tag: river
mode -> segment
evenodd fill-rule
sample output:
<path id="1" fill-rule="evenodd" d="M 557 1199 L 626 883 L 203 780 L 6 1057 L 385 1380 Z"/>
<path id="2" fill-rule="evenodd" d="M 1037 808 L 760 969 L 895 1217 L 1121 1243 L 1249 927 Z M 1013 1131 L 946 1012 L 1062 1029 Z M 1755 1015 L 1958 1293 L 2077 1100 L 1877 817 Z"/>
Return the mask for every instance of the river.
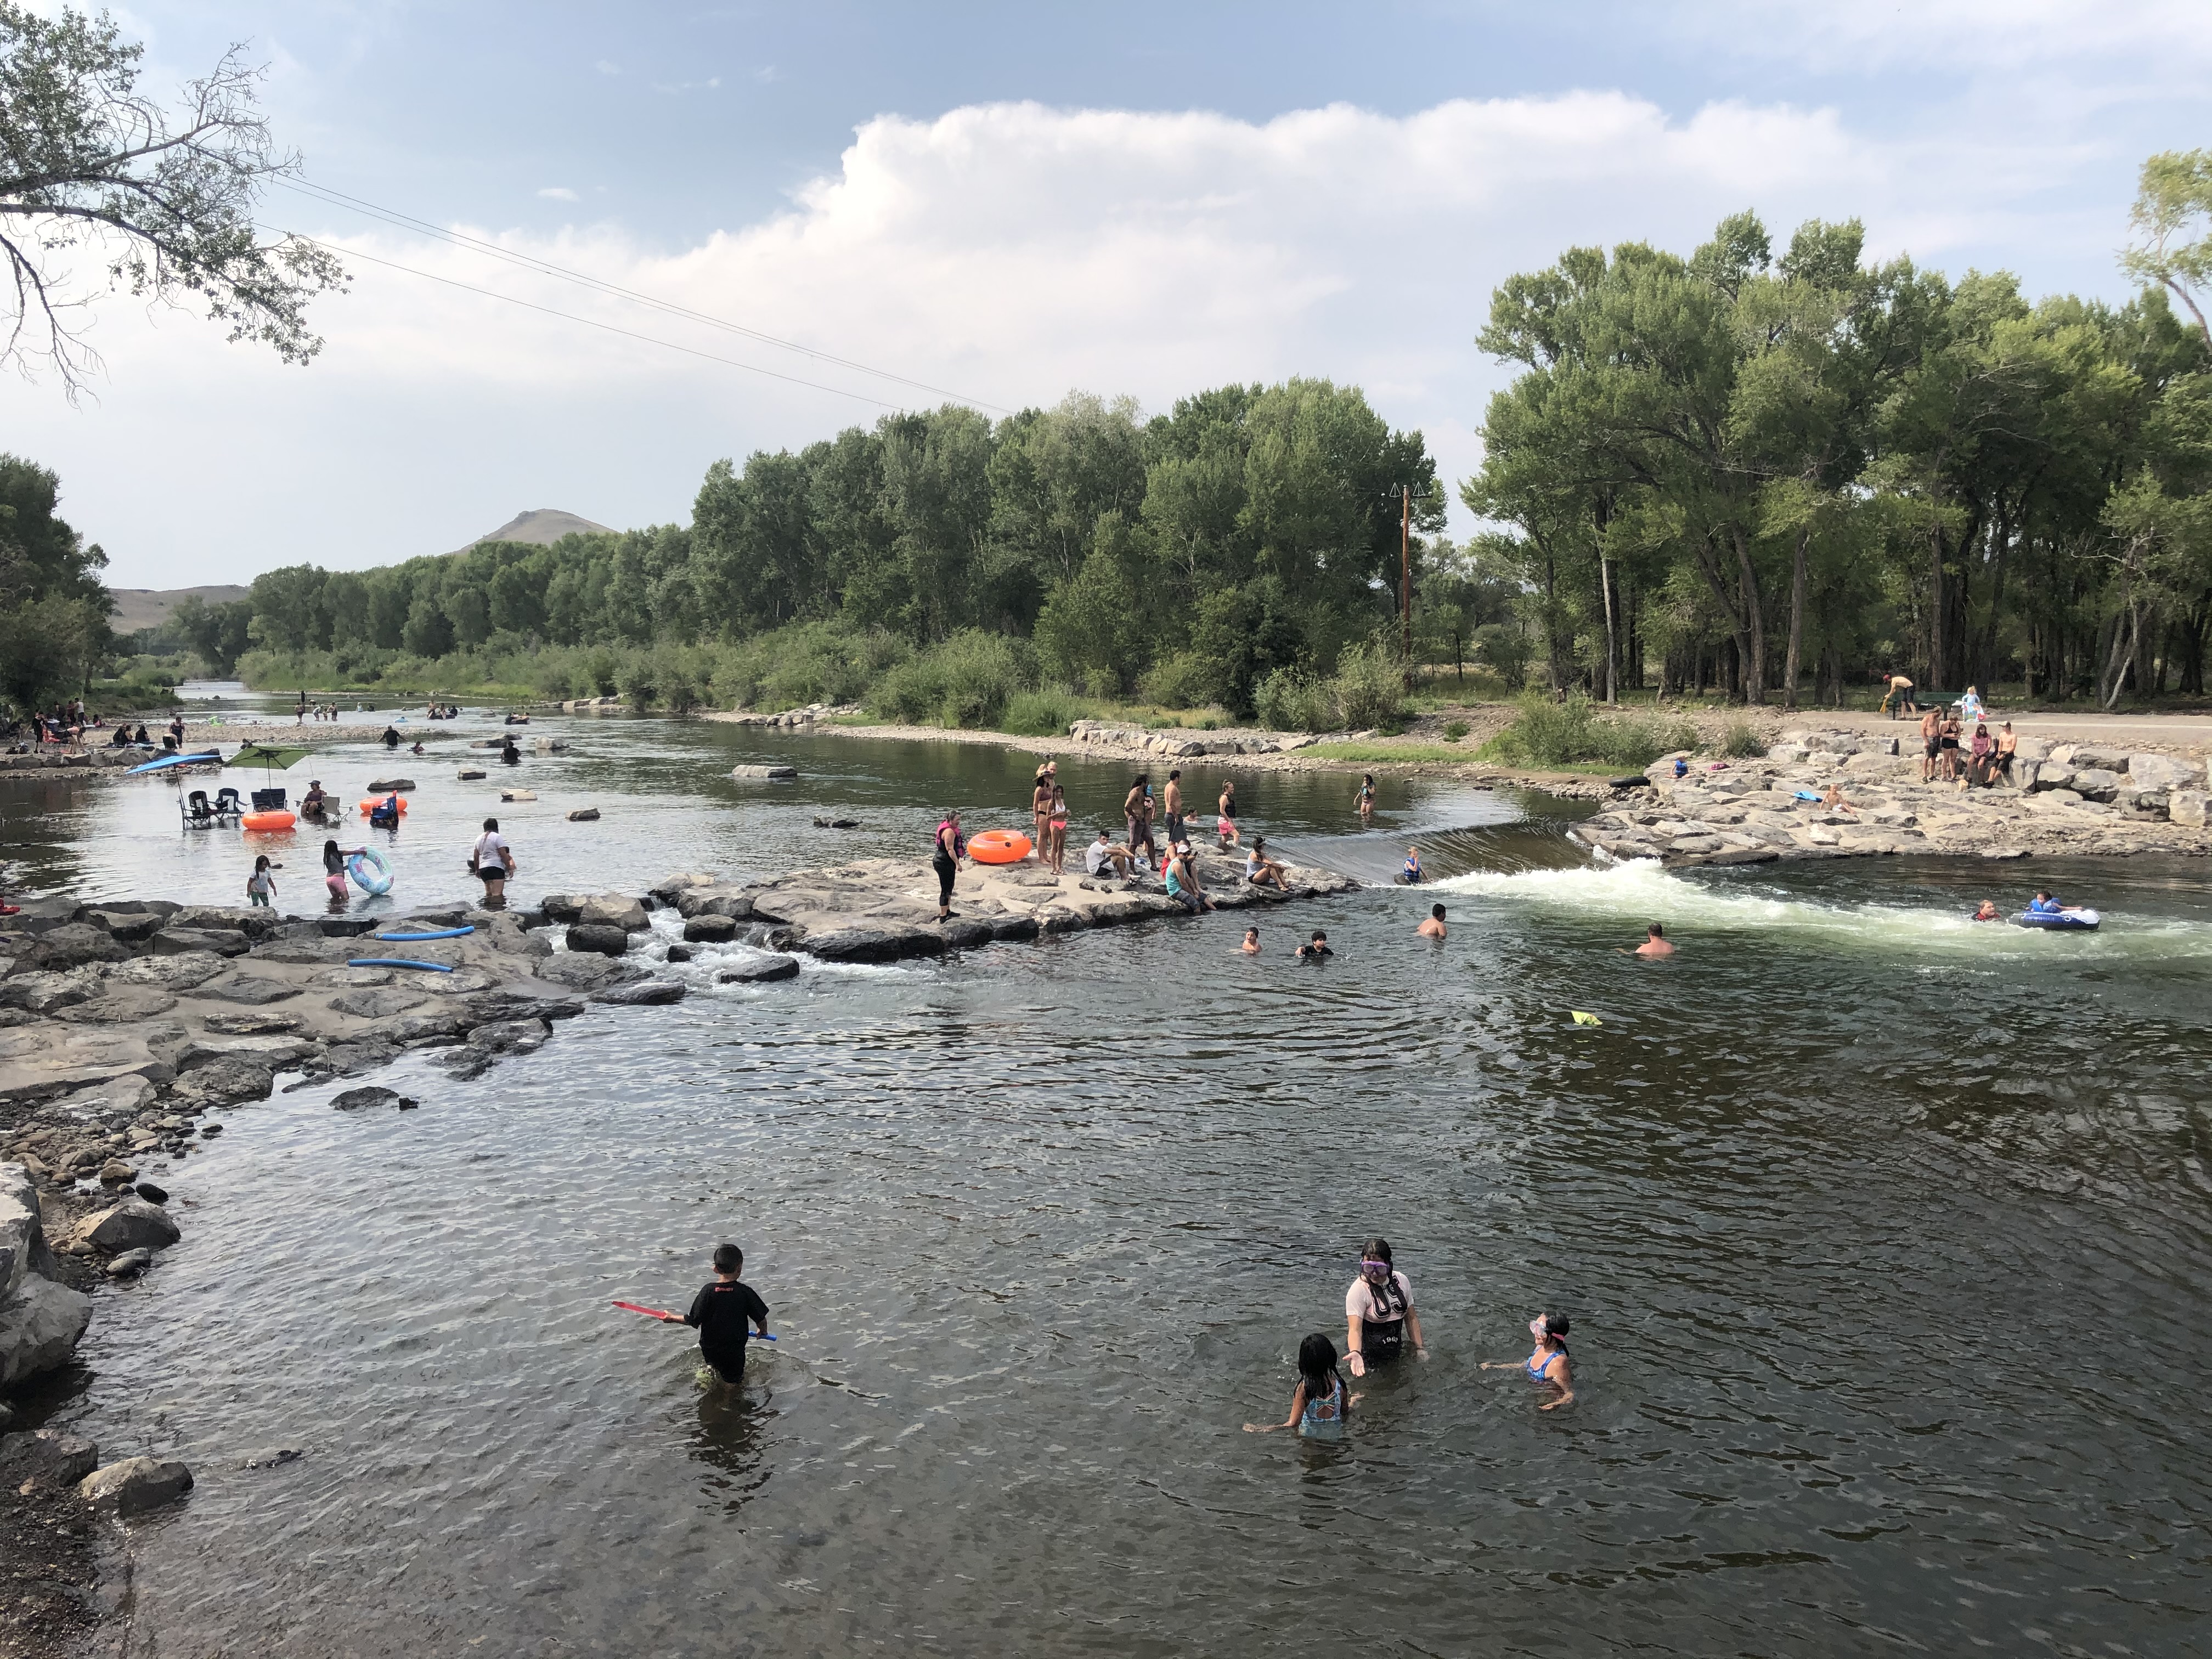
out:
<path id="1" fill-rule="evenodd" d="M 1306 856 L 1381 878 L 1415 840 L 1442 880 L 1420 893 L 1381 887 L 1261 916 L 1263 954 L 1236 955 L 1237 918 L 1084 933 L 890 969 L 821 968 L 764 989 L 706 987 L 671 1008 L 595 1010 L 473 1083 L 403 1061 L 416 1113 L 333 1114 L 323 1087 L 248 1106 L 169 1179 L 186 1237 L 142 1283 L 105 1295 L 58 1418 L 118 1454 L 181 1455 L 200 1476 L 189 1503 L 135 1528 L 134 1653 L 214 1654 L 1309 1654 L 1356 1642 L 1387 1654 L 2184 1653 L 2206 1641 L 2212 1460 L 2197 1385 L 2212 1347 L 2206 1136 L 2212 912 L 2197 866 L 2140 860 L 2032 870 L 2110 918 L 2092 938 L 1967 925 L 1973 898 L 2017 899 L 2031 871 L 1887 860 L 1688 872 L 1588 868 L 1560 836 L 1567 809 L 1521 797 L 1386 779 L 1378 828 L 1359 831 L 1342 776 L 1240 776 L 1247 820 Z M 523 861 L 519 892 L 645 884 L 672 867 L 758 872 L 922 845 L 939 808 L 1022 802 L 1032 761 L 994 748 L 777 737 L 695 722 L 558 720 L 572 750 L 514 768 L 539 803 L 499 810 L 441 760 L 319 759 L 326 783 L 410 766 L 423 787 L 394 847 L 404 900 L 455 897 L 475 815 L 498 810 Z M 6 849 L 35 885 L 228 900 L 240 838 L 179 829 L 166 785 L 13 786 Z M 1240 1431 L 1285 1413 L 1302 1334 L 1334 1335 L 1364 1237 L 1380 1231 L 1410 1277 L 1433 1357 L 1372 1376 L 1340 1445 Z M 739 1241 L 779 1334 L 736 1399 L 699 1389 L 684 1334 L 609 1308 L 611 1297 L 683 1306 L 720 1239 Z M 1580 1399 L 1550 1413 L 1514 1371 L 1535 1311 L 1570 1312 Z M 1123 770 L 1063 762 L 1080 825 L 1115 809 Z M 1682 949 L 1661 964 L 1617 955 L 1656 917 Z M 793 760 L 798 785 L 732 784 L 730 763 Z M 1300 966 L 1290 945 L 1325 927 L 1336 957 Z M 1449 908 L 1443 945 L 1413 936 L 1431 902 Z M 306 1451 L 280 1468 L 236 1467 L 268 1444 Z"/>

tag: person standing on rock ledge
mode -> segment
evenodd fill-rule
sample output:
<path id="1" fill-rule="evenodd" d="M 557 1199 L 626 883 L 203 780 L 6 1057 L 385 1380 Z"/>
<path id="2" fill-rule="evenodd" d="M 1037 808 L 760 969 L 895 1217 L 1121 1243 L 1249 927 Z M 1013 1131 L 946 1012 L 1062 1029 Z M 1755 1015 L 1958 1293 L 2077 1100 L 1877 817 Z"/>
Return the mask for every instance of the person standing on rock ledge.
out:
<path id="1" fill-rule="evenodd" d="M 483 831 L 473 847 L 468 866 L 483 883 L 486 908 L 492 909 L 504 908 L 504 883 L 515 871 L 516 862 L 495 817 L 483 819 Z"/>
<path id="2" fill-rule="evenodd" d="M 960 827 L 960 816 L 957 811 L 950 811 L 937 828 L 933 845 L 932 863 L 939 880 L 939 923 L 954 917 L 950 906 L 959 863 L 966 856 L 966 841 Z"/>

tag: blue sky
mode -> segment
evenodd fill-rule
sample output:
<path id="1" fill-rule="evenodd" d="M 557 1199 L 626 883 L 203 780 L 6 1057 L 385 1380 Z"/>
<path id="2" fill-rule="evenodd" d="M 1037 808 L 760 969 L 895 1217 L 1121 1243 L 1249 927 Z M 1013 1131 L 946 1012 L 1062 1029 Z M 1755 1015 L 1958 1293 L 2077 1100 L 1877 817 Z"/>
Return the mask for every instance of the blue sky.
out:
<path id="1" fill-rule="evenodd" d="M 148 46 L 151 85 L 204 68 L 234 40 L 268 64 L 271 122 L 317 182 L 692 307 L 1002 406 L 1051 403 L 1075 387 L 1161 407 L 1203 385 L 1305 373 L 1358 381 L 1394 424 L 1423 428 L 1453 477 L 1479 464 L 1481 405 L 1503 374 L 1472 347 L 1493 284 L 1573 243 L 1644 237 L 1686 249 L 1725 211 L 1754 205 L 1781 234 L 1803 216 L 1865 218 L 1875 252 L 2019 271 L 2031 289 L 2124 294 L 2113 259 L 2142 155 L 2212 143 L 2212 6 L 1938 0 L 1908 7 L 1723 3 L 1669 6 L 1293 5 L 342 6 L 138 4 L 117 15 Z M 278 190 L 264 218 L 356 250 L 355 288 L 316 313 L 329 347 L 308 370 L 284 369 L 191 318 L 106 306 L 94 337 L 106 362 L 94 396 L 72 410 L 51 380 L 0 390 L 0 445 L 57 467 L 71 520 L 107 548 L 118 586 L 234 580 L 301 558 L 352 568 L 455 546 L 526 507 L 559 506 L 617 526 L 682 520 L 711 459 L 808 441 L 921 393 L 617 302 Z M 374 263 L 380 259 L 860 393 L 817 392 L 504 304 Z"/>

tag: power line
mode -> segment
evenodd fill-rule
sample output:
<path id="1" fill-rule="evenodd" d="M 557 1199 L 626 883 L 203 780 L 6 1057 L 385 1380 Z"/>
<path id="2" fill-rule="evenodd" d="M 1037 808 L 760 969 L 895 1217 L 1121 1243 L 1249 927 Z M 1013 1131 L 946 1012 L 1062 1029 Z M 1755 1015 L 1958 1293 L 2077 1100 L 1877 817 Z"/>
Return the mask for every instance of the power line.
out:
<path id="1" fill-rule="evenodd" d="M 799 354 L 829 365 L 844 368 L 1000 414 L 1014 412 L 1002 406 L 826 352 L 589 275 L 543 258 L 453 230 L 326 186 L 301 181 L 273 180 L 285 188 L 333 205 L 343 206 L 402 229 L 441 240 L 546 276 Z"/>
<path id="2" fill-rule="evenodd" d="M 348 248 L 342 248 L 302 234 L 281 230 L 277 233 L 325 249 L 345 258 L 360 259 L 545 314 L 598 328 L 620 336 L 803 386 L 867 403 L 890 410 L 901 406 L 857 392 L 797 377 L 637 332 L 596 319 L 562 311 Z"/>

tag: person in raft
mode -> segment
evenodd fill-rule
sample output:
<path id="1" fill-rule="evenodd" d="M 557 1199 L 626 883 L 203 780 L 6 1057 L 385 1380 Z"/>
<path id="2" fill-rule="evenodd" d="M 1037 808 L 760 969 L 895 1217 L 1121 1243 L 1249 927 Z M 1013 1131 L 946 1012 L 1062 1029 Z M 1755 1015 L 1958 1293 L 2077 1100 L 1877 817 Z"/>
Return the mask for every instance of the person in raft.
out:
<path id="1" fill-rule="evenodd" d="M 664 1315 L 665 1322 L 681 1323 L 698 1329 L 701 1354 L 723 1382 L 733 1386 L 742 1382 L 750 1324 L 763 1336 L 768 1335 L 769 1309 L 758 1294 L 741 1280 L 744 1259 L 742 1249 L 732 1243 L 718 1244 L 711 1259 L 716 1279 L 702 1288 L 684 1316 Z"/>
<path id="2" fill-rule="evenodd" d="M 274 878 L 270 870 L 270 860 L 267 855 L 259 855 L 256 858 L 253 870 L 246 884 L 251 907 L 270 908 L 275 889 Z"/>
<path id="3" fill-rule="evenodd" d="M 1430 916 L 1420 923 L 1417 929 L 1418 935 L 1442 941 L 1447 937 L 1446 907 L 1440 902 L 1432 906 Z"/>
<path id="4" fill-rule="evenodd" d="M 939 922 L 951 919 L 955 914 L 950 908 L 958 865 L 966 857 L 966 841 L 960 827 L 960 816 L 957 811 L 949 811 L 936 830 L 933 848 L 932 864 L 939 881 Z"/>
<path id="5" fill-rule="evenodd" d="M 515 872 L 516 862 L 511 848 L 501 833 L 497 818 L 489 817 L 483 821 L 483 832 L 474 845 L 469 861 L 471 870 L 483 881 L 487 908 L 496 908 L 503 904 L 504 882 Z"/>
<path id="6" fill-rule="evenodd" d="M 1354 1376 L 1364 1376 L 1369 1364 L 1397 1359 L 1403 1352 L 1405 1337 L 1409 1334 L 1416 1356 L 1425 1360 L 1427 1352 L 1407 1279 L 1393 1266 L 1391 1249 L 1387 1240 L 1375 1237 L 1364 1245 L 1359 1275 L 1348 1288 L 1345 1304 L 1347 1323 L 1347 1361 Z"/>
<path id="7" fill-rule="evenodd" d="M 2039 890 L 2027 908 L 2030 913 L 2054 915 L 2063 914 L 2067 907 L 2063 906 L 2048 890 Z"/>
<path id="8" fill-rule="evenodd" d="M 1424 875 L 1417 847 L 1409 848 L 1399 879 L 1400 884 L 1418 884 L 1423 880 Z"/>
<path id="9" fill-rule="evenodd" d="M 1300 959 L 1318 961 L 1334 954 L 1328 945 L 1325 931 L 1315 930 L 1309 943 L 1297 947 L 1295 955 Z"/>
<path id="10" fill-rule="evenodd" d="M 1526 1361 L 1482 1362 L 1482 1370 L 1523 1369 L 1531 1382 L 1548 1385 L 1559 1390 L 1558 1396 L 1546 1402 L 1539 1408 L 1548 1411 L 1571 1403 L 1575 1397 L 1568 1346 L 1565 1340 L 1571 1327 L 1569 1318 L 1557 1313 L 1543 1313 L 1532 1319 L 1528 1327 L 1536 1346 Z"/>
<path id="11" fill-rule="evenodd" d="M 1297 1359 L 1301 1379 L 1294 1393 L 1288 1415 L 1283 1424 L 1243 1424 L 1245 1432 L 1264 1433 L 1282 1428 L 1294 1428 L 1303 1437 L 1340 1441 L 1348 1411 L 1363 1396 L 1348 1393 L 1337 1369 L 1337 1352 L 1326 1334 L 1315 1332 L 1302 1339 Z"/>

